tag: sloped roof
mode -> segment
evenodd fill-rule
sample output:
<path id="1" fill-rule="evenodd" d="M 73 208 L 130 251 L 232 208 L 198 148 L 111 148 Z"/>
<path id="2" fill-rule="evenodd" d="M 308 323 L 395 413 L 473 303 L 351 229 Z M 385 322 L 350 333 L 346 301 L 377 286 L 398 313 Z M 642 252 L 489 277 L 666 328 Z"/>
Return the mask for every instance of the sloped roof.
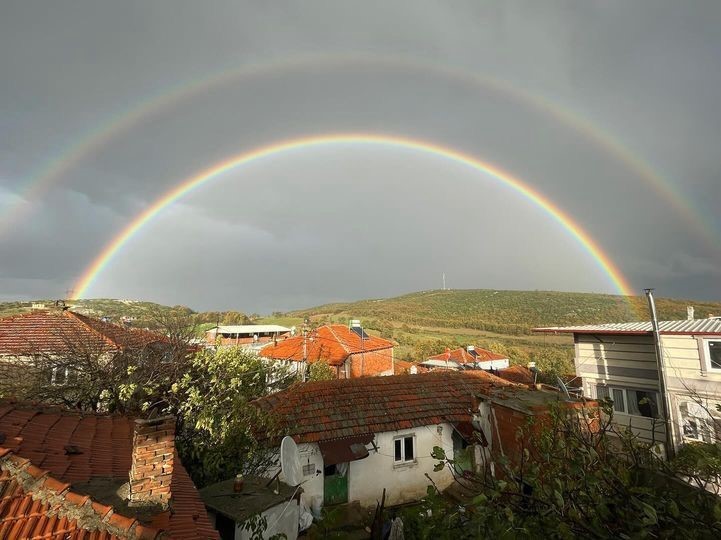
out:
<path id="1" fill-rule="evenodd" d="M 88 349 L 106 351 L 145 346 L 151 343 L 166 341 L 166 337 L 160 334 L 143 330 L 131 329 L 98 320 L 66 310 L 44 310 L 0 318 L 0 354 L 10 355 L 14 354 L 21 355 L 41 352 L 48 353 L 64 353 L 72 349 L 75 344 L 79 344 Z"/>
<path id="2" fill-rule="evenodd" d="M 376 336 L 369 336 L 363 339 L 344 324 L 321 326 L 306 336 L 295 336 L 264 347 L 260 352 L 260 356 L 277 359 L 300 361 L 304 360 L 304 340 L 307 360 L 311 362 L 322 360 L 333 366 L 341 365 L 352 354 L 392 348 L 394 344 L 390 341 Z"/>
<path id="3" fill-rule="evenodd" d="M 56 407 L 43 407 L 31 404 L 0 401 L 0 468 L 3 472 L 0 478 L 0 527 L 7 524 L 18 529 L 36 527 L 42 517 L 44 529 L 58 535 L 63 528 L 75 527 L 76 531 L 68 531 L 68 538 L 96 538 L 79 530 L 101 531 L 104 522 L 121 525 L 126 535 L 116 529 L 110 529 L 116 536 L 103 536 L 98 533 L 97 538 L 135 538 L 130 534 L 139 526 L 133 519 L 114 512 L 110 513 L 98 501 L 91 501 L 91 509 L 102 516 L 101 526 L 87 516 L 75 525 L 69 523 L 77 512 L 66 505 L 86 506 L 82 494 L 86 482 L 104 480 L 127 482 L 131 463 L 133 419 L 118 415 L 83 414 Z M 218 538 L 217 534 L 211 525 L 198 492 L 176 453 L 171 482 L 172 497 L 171 510 L 152 515 L 146 524 L 145 536 L 153 538 L 151 529 L 165 531 L 173 538 Z M 43 490 L 55 491 L 54 498 L 44 500 L 48 507 L 32 503 L 35 499 L 43 501 Z M 43 478 L 42 482 L 23 482 L 23 474 L 36 478 Z M 24 467 L 24 473 L 12 473 L 13 465 Z M 59 512 L 56 521 L 49 515 L 55 511 Z M 62 536 L 47 536 L 47 538 L 66 538 Z"/>
<path id="4" fill-rule="evenodd" d="M 464 348 L 462 347 L 452 350 L 448 350 L 443 353 L 429 357 L 428 360 L 432 360 L 451 361 L 459 363 L 471 363 L 494 360 L 502 360 L 507 359 L 507 357 L 486 349 L 476 347 L 474 348 L 475 356 Z"/>
<path id="5" fill-rule="evenodd" d="M 534 375 L 529 368 L 519 365 L 515 365 L 495 371 L 496 375 L 506 380 L 527 385 L 534 383 Z"/>
<path id="6" fill-rule="evenodd" d="M 641 335 L 651 334 L 653 330 L 651 320 L 642 322 L 615 323 L 560 327 L 551 327 L 535 328 L 533 332 L 592 334 L 618 334 Z M 681 320 L 671 321 L 659 321 L 659 330 L 661 334 L 674 334 L 693 335 L 698 334 L 721 335 L 721 318 Z"/>
<path id="7" fill-rule="evenodd" d="M 466 372 L 433 372 L 424 374 L 344 379 L 303 383 L 255 401 L 256 405 L 275 416 L 283 433 L 290 435 L 298 442 L 316 442 L 344 437 L 404 429 L 447 422 L 456 423 L 470 420 L 471 395 L 479 393 L 489 393 L 496 389 L 517 387 L 517 385 L 479 370 Z"/>

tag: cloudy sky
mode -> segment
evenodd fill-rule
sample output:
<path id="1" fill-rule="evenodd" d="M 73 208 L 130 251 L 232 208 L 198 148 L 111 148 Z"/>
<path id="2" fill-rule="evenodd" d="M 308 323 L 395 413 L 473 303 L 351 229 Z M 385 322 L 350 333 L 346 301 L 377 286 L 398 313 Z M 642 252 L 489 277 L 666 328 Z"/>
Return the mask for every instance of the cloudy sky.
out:
<path id="1" fill-rule="evenodd" d="M 0 0 L 0 300 L 64 297 L 108 243 L 150 205 L 179 183 L 229 158 L 281 141 L 351 132 L 412 139 L 464 153 L 510 173 L 560 207 L 601 247 L 636 291 L 652 285 L 663 296 L 721 300 L 721 3 L 717 1 L 615 1 L 321 2 Z M 145 299 L 203 309 L 234 309 L 263 312 L 438 288 L 444 271 L 449 287 L 617 292 L 613 282 L 584 247 L 544 209 L 494 177 L 441 156 L 388 144 L 345 144 L 299 148 L 231 169 L 168 206 L 130 238 L 93 282 L 87 296 Z"/>

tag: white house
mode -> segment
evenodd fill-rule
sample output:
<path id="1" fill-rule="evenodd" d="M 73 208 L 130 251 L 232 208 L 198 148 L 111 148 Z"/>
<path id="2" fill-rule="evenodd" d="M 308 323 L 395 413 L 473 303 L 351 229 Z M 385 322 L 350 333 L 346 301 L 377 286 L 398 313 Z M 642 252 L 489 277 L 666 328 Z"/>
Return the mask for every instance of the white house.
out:
<path id="1" fill-rule="evenodd" d="M 363 506 L 374 506 L 386 490 L 386 504 L 395 505 L 418 500 L 424 496 L 431 481 L 440 489 L 448 488 L 454 480 L 453 473 L 447 467 L 435 472 L 437 461 L 432 455 L 434 447 L 439 447 L 464 470 L 488 466 L 493 451 L 513 458 L 517 445 L 516 431 L 528 417 L 546 413 L 548 402 L 562 400 L 559 393 L 508 381 L 480 370 L 458 372 L 441 371 L 422 374 L 343 379 L 305 383 L 257 400 L 255 404 L 275 418 L 283 433 L 292 437 L 298 446 L 303 477 L 302 505 L 310 508 L 356 501 Z"/>
<path id="2" fill-rule="evenodd" d="M 574 335 L 576 375 L 582 378 L 584 395 L 595 398 L 610 397 L 614 403 L 614 418 L 619 425 L 628 426 L 643 440 L 664 443 L 666 433 L 659 384 L 659 374 L 651 322 L 636 322 L 567 327 L 537 328 L 536 332 L 569 333 Z M 666 377 L 670 409 L 671 438 L 675 448 L 688 441 L 702 441 L 711 442 L 721 440 L 721 414 L 716 407 L 721 404 L 721 318 L 659 321 L 663 367 Z"/>
<path id="3" fill-rule="evenodd" d="M 453 369 L 457 370 L 464 369 L 498 370 L 508 368 L 510 364 L 508 357 L 473 345 L 469 345 L 465 348 L 461 347 L 453 350 L 447 348 L 445 352 L 430 357 L 419 364 L 430 369 Z"/>
<path id="4" fill-rule="evenodd" d="M 259 350 L 264 346 L 285 338 L 291 335 L 291 329 L 277 325 L 220 325 L 211 329 L 206 332 L 206 342 L 208 345 L 233 346 L 240 346 L 252 350 Z"/>

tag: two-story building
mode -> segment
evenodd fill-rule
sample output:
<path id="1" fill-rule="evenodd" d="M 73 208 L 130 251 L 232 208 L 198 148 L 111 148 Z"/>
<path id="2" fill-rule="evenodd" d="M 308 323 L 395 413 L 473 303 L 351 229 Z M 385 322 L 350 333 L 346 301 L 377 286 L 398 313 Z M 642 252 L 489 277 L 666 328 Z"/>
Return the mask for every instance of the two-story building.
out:
<path id="1" fill-rule="evenodd" d="M 612 398 L 615 421 L 620 425 L 629 427 L 641 440 L 662 444 L 666 436 L 662 397 L 659 388 L 659 371 L 651 322 L 632 322 L 566 327 L 536 328 L 536 332 L 574 334 L 576 375 L 582 379 L 584 395 L 595 398 Z M 670 407 L 671 439 L 675 448 L 687 441 L 700 441 L 713 442 L 721 439 L 721 413 L 717 408 L 721 403 L 721 318 L 659 321 L 661 351 Z"/>
<path id="2" fill-rule="evenodd" d="M 352 320 L 348 326 L 340 324 L 324 325 L 303 335 L 299 335 L 268 345 L 260 350 L 260 356 L 290 365 L 294 371 L 305 372 L 308 365 L 320 361 L 325 362 L 334 369 L 337 378 L 347 378 L 384 375 L 392 375 L 394 371 L 394 342 L 368 334 L 357 320 Z"/>

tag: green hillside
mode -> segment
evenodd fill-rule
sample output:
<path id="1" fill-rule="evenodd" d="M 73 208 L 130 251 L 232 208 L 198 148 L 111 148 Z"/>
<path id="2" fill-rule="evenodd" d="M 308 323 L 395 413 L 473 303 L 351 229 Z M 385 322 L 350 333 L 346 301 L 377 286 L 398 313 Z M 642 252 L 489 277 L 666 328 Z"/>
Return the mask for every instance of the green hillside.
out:
<path id="1" fill-rule="evenodd" d="M 287 315 L 300 317 L 327 318 L 339 321 L 354 317 L 361 318 L 378 318 L 393 324 L 403 324 L 422 327 L 463 328 L 510 335 L 530 334 L 532 328 L 540 326 L 556 326 L 610 322 L 622 322 L 648 319 L 648 311 L 645 297 L 636 297 L 629 299 L 619 296 L 598 294 L 537 291 L 469 290 L 434 290 L 409 294 L 393 298 L 369 300 L 347 303 L 330 304 L 293 312 Z M 698 317 L 705 317 L 710 313 L 721 314 L 721 303 L 666 299 L 656 299 L 660 319 L 686 319 L 686 306 L 694 305 Z"/>

